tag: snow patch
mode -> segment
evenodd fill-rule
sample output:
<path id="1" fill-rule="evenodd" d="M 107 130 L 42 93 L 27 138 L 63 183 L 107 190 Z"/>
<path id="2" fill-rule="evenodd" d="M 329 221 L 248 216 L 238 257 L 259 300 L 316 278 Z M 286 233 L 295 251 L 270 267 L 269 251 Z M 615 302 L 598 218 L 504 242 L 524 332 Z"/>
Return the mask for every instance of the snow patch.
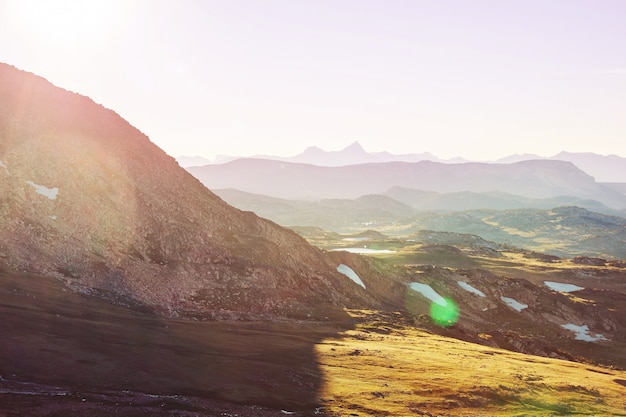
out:
<path id="1" fill-rule="evenodd" d="M 25 182 L 33 187 L 34 187 L 36 192 L 52 200 L 56 200 L 57 194 L 58 196 L 59 189 L 58 187 L 50 188 L 47 187 L 42 185 L 37 184 L 31 181 L 27 181 Z"/>
<path id="2" fill-rule="evenodd" d="M 415 291 L 420 293 L 427 298 L 433 302 L 446 307 L 447 303 L 446 300 L 440 295 L 429 285 L 416 282 L 409 283 L 409 288 Z"/>
<path id="3" fill-rule="evenodd" d="M 501 296 L 500 299 L 504 302 L 510 307 L 514 309 L 519 312 L 528 307 L 528 305 L 519 302 L 514 299 L 507 297 Z"/>
<path id="4" fill-rule="evenodd" d="M 593 335 L 589 334 L 589 329 L 587 325 L 578 326 L 570 323 L 571 324 L 566 324 L 560 326 L 575 333 L 576 333 L 575 340 L 581 340 L 591 342 L 602 340 L 607 341 L 608 339 L 601 334 L 597 334 Z"/>
<path id="5" fill-rule="evenodd" d="M 467 291 L 478 295 L 482 297 L 486 297 L 485 293 L 475 288 L 469 284 L 463 281 L 458 280 L 460 281 L 457 281 L 458 285 L 460 286 Z"/>
<path id="6" fill-rule="evenodd" d="M 57 220 L 57 216 L 55 215 L 50 215 L 49 218 L 53 220 Z"/>
<path id="7" fill-rule="evenodd" d="M 2 167 L 5 171 L 8 176 L 9 174 L 8 168 L 0 159 L 0 167 Z"/>
<path id="8" fill-rule="evenodd" d="M 366 241 L 370 240 L 370 238 L 364 237 L 349 237 L 348 238 L 344 238 L 341 240 L 345 241 L 354 242 Z"/>
<path id="9" fill-rule="evenodd" d="M 337 266 L 337 271 L 345 275 L 357 284 L 366 289 L 365 285 L 356 272 L 346 265 L 345 264 L 341 264 Z"/>
<path id="10" fill-rule="evenodd" d="M 584 287 L 580 287 L 576 285 L 572 284 L 554 282 L 550 281 L 544 281 L 544 284 L 551 289 L 558 292 L 563 292 L 567 293 L 577 291 L 584 289 Z"/>

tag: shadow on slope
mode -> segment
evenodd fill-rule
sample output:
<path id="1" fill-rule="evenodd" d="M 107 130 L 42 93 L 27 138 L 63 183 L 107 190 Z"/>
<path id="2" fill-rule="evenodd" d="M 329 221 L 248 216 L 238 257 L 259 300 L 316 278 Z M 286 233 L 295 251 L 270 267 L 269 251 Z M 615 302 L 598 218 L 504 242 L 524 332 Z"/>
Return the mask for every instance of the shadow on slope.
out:
<path id="1" fill-rule="evenodd" d="M 0 272 L 0 334 L 0 408 L 8 415 L 50 416 L 109 415 L 157 416 L 174 415 L 230 415 L 234 412 L 249 416 L 281 415 L 283 410 L 306 416 L 318 407 L 318 392 L 322 383 L 313 348 L 315 344 L 350 327 L 348 318 L 341 310 L 328 322 L 276 321 L 252 322 L 175 320 L 159 317 L 138 306 L 131 308 L 113 305 L 92 296 L 83 295 L 67 290 L 59 280 L 47 277 Z"/>

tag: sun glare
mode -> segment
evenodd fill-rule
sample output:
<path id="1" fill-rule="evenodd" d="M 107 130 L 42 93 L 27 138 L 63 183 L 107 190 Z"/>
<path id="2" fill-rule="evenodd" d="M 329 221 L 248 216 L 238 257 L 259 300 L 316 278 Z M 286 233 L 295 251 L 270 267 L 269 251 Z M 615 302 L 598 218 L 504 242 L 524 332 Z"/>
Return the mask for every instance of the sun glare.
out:
<path id="1" fill-rule="evenodd" d="M 91 0 L 87 1 L 69 0 L 41 1 L 43 0 L 14 0 L 5 4 L 7 13 L 14 28 L 14 32 L 36 43 L 43 43 L 52 48 L 72 50 L 83 50 L 94 47 L 101 47 L 118 35 L 119 30 L 128 15 L 128 9 L 124 2 L 108 0 Z"/>

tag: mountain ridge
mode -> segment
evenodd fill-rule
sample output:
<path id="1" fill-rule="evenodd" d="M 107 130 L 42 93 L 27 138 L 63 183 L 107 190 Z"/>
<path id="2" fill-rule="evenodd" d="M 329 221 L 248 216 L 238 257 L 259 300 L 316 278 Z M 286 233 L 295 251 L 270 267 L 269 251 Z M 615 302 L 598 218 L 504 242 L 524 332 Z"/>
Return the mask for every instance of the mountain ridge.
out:
<path id="1" fill-rule="evenodd" d="M 529 198 L 549 198 L 567 196 L 598 201 L 612 208 L 621 209 L 626 207 L 626 196 L 615 190 L 598 183 L 594 179 L 570 162 L 547 160 L 524 161 L 511 164 L 493 164 L 470 162 L 459 164 L 447 164 L 429 161 L 377 163 L 329 167 L 261 159 L 240 159 L 223 164 L 186 168 L 210 189 L 233 189 L 280 198 L 312 200 L 326 198 L 356 198 L 368 194 L 382 194 L 394 186 L 443 193 L 468 191 L 475 192 L 506 192 Z"/>
<path id="2" fill-rule="evenodd" d="M 0 189 L 0 250 L 3 264 L 12 269 L 58 277 L 74 290 L 87 292 L 100 291 L 121 302 L 139 303 L 167 314 L 191 314 L 227 316 L 254 315 L 324 314 L 324 305 L 338 309 L 347 304 L 378 305 L 376 298 L 364 291 L 350 289 L 354 283 L 336 271 L 334 262 L 295 233 L 256 215 L 233 208 L 207 189 L 139 131 L 118 115 L 87 98 L 56 87 L 42 78 L 2 63 L 0 70 L 0 155 L 2 163 Z"/>
<path id="3" fill-rule="evenodd" d="M 447 163 L 462 163 L 471 162 L 494 163 L 512 163 L 533 160 L 560 160 L 573 163 L 581 169 L 601 182 L 626 183 L 626 158 L 615 155 L 601 155 L 590 152 L 581 152 L 577 153 L 562 151 L 552 156 L 545 157 L 535 154 L 528 153 L 511 155 L 491 161 L 487 160 L 471 160 L 460 157 L 442 159 L 429 152 L 402 154 L 393 154 L 385 151 L 379 152 L 367 152 L 357 140 L 339 151 L 326 151 L 316 146 L 310 146 L 300 153 L 289 157 L 266 155 L 255 155 L 250 157 L 221 155 L 212 160 L 198 156 L 193 157 L 183 156 L 176 157 L 178 162 L 185 168 L 214 164 L 220 164 L 243 158 L 267 159 L 324 166 L 340 166 L 370 163 L 395 162 L 412 162 L 429 161 Z"/>

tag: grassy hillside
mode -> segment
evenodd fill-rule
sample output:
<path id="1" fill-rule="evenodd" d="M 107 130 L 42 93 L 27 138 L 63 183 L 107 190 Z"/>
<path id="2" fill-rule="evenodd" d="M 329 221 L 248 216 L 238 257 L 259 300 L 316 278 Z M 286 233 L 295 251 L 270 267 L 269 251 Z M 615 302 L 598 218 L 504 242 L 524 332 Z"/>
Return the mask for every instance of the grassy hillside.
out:
<path id="1" fill-rule="evenodd" d="M 355 329 L 343 332 L 338 337 L 324 340 L 316 349 L 325 381 L 321 391 L 321 399 L 329 416 L 485 416 L 626 415 L 626 372 L 588 365 L 515 353 L 508 351 L 480 346 L 436 335 L 399 323 L 397 319 L 383 318 L 375 312 L 350 312 L 364 320 Z"/>

